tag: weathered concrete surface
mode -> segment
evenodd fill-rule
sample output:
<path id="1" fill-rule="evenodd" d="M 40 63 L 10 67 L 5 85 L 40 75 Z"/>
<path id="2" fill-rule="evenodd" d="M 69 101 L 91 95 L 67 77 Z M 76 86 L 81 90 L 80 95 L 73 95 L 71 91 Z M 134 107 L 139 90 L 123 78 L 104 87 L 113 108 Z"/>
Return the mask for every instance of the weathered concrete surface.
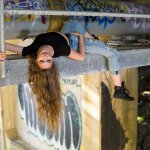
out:
<path id="1" fill-rule="evenodd" d="M 108 70 L 107 63 L 106 59 L 103 57 L 99 55 L 95 54 L 86 54 L 86 58 L 85 61 L 81 62 L 79 61 L 71 60 L 65 57 L 60 57 L 55 59 L 55 61 L 57 65 L 59 70 L 62 77 L 69 76 L 81 75 L 82 74 L 96 72 L 103 72 Z M 28 64 L 26 59 L 18 59 L 14 60 L 10 60 L 6 61 L 6 77 L 3 79 L 1 79 L 0 84 L 1 86 L 6 85 L 23 83 L 27 82 L 27 74 L 28 70 L 27 68 Z M 120 60 L 121 68 L 130 68 L 142 66 L 146 66 L 150 65 L 150 48 L 147 49 L 129 50 L 120 51 Z"/>

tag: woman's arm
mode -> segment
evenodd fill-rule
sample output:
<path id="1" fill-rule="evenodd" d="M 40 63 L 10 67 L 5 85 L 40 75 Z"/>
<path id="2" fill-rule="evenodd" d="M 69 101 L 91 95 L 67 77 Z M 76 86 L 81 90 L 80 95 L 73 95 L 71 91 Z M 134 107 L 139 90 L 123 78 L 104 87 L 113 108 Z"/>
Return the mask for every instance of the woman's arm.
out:
<path id="1" fill-rule="evenodd" d="M 85 45 L 83 35 L 79 33 L 75 32 L 71 33 L 77 36 L 78 36 L 79 42 L 79 48 L 78 52 L 72 49 L 71 50 L 70 55 L 68 57 L 72 59 L 77 60 L 83 61 L 85 58 Z"/>
<path id="2" fill-rule="evenodd" d="M 0 52 L 0 63 L 5 61 L 6 56 L 4 52 Z"/>
<path id="3" fill-rule="evenodd" d="M 5 49 L 12 52 L 16 53 L 22 56 L 22 52 L 23 48 L 22 46 L 15 45 L 13 44 L 5 43 Z"/>
<path id="4" fill-rule="evenodd" d="M 22 56 L 22 51 L 23 47 L 11 44 L 7 43 L 5 43 L 5 49 L 12 52 L 16 53 Z M 0 52 L 0 63 L 5 61 L 6 56 L 4 52 Z"/>

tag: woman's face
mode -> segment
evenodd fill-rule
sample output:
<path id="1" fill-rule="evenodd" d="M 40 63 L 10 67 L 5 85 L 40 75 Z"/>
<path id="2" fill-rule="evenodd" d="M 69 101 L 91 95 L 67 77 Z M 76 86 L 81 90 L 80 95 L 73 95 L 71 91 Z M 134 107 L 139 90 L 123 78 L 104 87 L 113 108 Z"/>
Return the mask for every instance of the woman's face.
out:
<path id="1" fill-rule="evenodd" d="M 40 48 L 39 49 L 37 52 L 37 57 L 36 61 L 38 65 L 41 69 L 50 69 L 52 67 L 53 63 L 53 61 L 52 54 L 54 50 L 53 49 L 51 46 L 44 46 Z"/>

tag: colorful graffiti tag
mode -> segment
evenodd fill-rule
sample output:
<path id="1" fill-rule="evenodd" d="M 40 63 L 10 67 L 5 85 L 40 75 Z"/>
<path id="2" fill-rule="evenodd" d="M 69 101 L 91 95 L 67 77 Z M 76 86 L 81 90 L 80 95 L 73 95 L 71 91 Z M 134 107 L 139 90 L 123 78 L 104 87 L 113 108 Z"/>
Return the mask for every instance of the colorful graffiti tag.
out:
<path id="1" fill-rule="evenodd" d="M 7 9 L 33 9 L 33 10 L 37 9 L 41 10 L 48 9 L 48 5 L 45 3 L 43 3 L 43 0 L 16 0 L 18 1 L 12 0 L 5 0 L 4 3 L 4 7 Z M 17 23 L 20 22 L 24 21 L 28 22 L 32 22 L 36 19 L 40 19 L 41 21 L 41 23 L 45 24 L 47 19 L 46 18 L 44 15 L 40 16 L 36 17 L 38 16 L 32 15 L 20 15 L 18 18 L 18 15 L 14 15 L 6 14 L 5 17 L 5 21 L 8 22 L 12 21 Z"/>
<path id="2" fill-rule="evenodd" d="M 17 8 L 22 9 L 42 9 L 48 7 L 44 4 L 46 3 L 43 3 L 43 0 L 4 0 L 4 4 L 5 8 L 11 8 L 16 9 L 14 8 L 19 9 Z"/>
<path id="3" fill-rule="evenodd" d="M 125 9 L 124 5 L 120 5 L 119 3 L 111 2 L 100 1 L 94 0 L 89 1 L 81 0 L 75 0 L 74 2 L 70 2 L 70 1 L 66 3 L 67 7 L 70 11 L 85 11 L 102 12 L 125 12 L 126 9 Z M 92 22 L 96 21 L 100 24 L 98 25 L 103 25 L 105 29 L 109 24 L 115 23 L 114 22 L 116 19 L 116 17 L 112 17 L 112 18 L 106 16 L 104 17 L 100 17 L 94 16 L 96 17 L 90 16 L 84 16 L 85 26 L 87 27 L 89 22 L 92 21 Z M 125 21 L 122 18 L 120 19 L 123 21 Z"/>
<path id="4" fill-rule="evenodd" d="M 38 119 L 35 106 L 35 100 L 34 96 L 31 91 L 31 90 L 28 85 L 29 84 L 21 84 L 18 86 L 19 106 L 21 114 L 21 115 L 24 120 L 28 131 L 41 139 L 41 141 L 45 142 L 46 143 L 50 146 L 52 146 L 58 149 L 59 150 L 66 149 L 75 150 L 79 150 L 81 144 L 82 134 L 82 122 L 80 110 L 77 100 L 75 96 L 71 91 L 67 91 L 67 92 L 63 94 L 64 108 L 64 109 L 61 126 L 58 133 L 54 134 L 52 130 L 47 129 L 44 123 L 43 122 L 41 126 L 38 125 Z"/>
<path id="5" fill-rule="evenodd" d="M 141 28 L 146 29 L 147 27 L 147 30 L 150 26 L 150 19 L 148 18 L 126 18 L 127 23 L 128 22 L 131 22 L 133 24 L 133 28 L 138 29 L 136 28 Z M 150 14 L 150 9 L 147 9 L 146 7 L 138 5 L 139 4 L 132 4 L 126 3 L 126 6 L 129 14 L 134 14 L 132 13 L 137 14 Z"/>
<path id="6" fill-rule="evenodd" d="M 66 2 L 67 8 L 68 10 L 73 11 L 81 11 L 106 12 L 124 13 L 135 14 L 148 14 L 150 13 L 150 9 L 144 5 L 134 4 L 136 3 L 120 2 L 107 1 L 100 0 L 102 1 L 94 0 L 89 1 L 81 0 L 75 0 L 73 1 L 68 1 Z M 117 19 L 116 17 L 111 17 L 111 18 L 106 16 L 102 17 L 92 16 L 86 16 L 82 17 L 77 16 L 79 17 L 71 17 L 74 18 L 83 18 L 84 20 L 85 27 L 87 27 L 90 22 L 98 22 L 99 25 L 104 27 L 104 29 L 108 28 L 111 25 L 116 22 L 117 22 Z M 126 22 L 133 24 L 133 29 L 136 29 L 141 27 L 145 29 L 148 28 L 148 27 L 150 23 L 150 19 L 146 18 L 124 18 L 120 17 L 118 20 L 123 23 Z"/>
<path id="7" fill-rule="evenodd" d="M 71 19 L 77 19 L 81 24 L 85 26 L 90 33 L 96 35 L 126 35 L 124 34 L 131 35 L 148 34 L 150 29 L 150 19 L 148 18 L 144 18 L 114 17 L 102 16 L 104 17 L 92 16 L 67 16 Z M 83 12 L 81 11 L 100 12 L 120 13 L 139 14 L 150 14 L 150 12 L 149 5 L 145 5 L 122 1 L 114 1 L 96 0 L 92 0 L 88 1 L 84 0 L 64 0 L 63 6 L 69 11 L 78 11 Z M 47 32 L 51 24 L 52 20 L 51 21 L 51 16 L 45 15 L 47 16 L 41 15 L 29 15 L 5 14 L 5 38 L 7 39 L 18 38 L 22 37 L 21 31 L 28 30 L 29 32 L 28 36 L 32 37 L 37 35 L 38 34 L 43 32 Z M 49 1 L 47 0 L 5 0 L 4 5 L 6 9 L 32 9 L 49 10 Z M 55 2 L 57 3 L 53 3 L 50 5 L 58 5 L 62 4 L 61 0 L 59 0 Z M 27 38 L 27 35 L 26 37 L 23 39 Z"/>

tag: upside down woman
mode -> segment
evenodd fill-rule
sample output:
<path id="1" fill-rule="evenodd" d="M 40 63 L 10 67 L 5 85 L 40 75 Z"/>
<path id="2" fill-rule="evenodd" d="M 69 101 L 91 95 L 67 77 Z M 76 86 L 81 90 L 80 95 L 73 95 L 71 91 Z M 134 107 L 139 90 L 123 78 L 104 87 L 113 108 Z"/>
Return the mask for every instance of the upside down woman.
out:
<path id="1" fill-rule="evenodd" d="M 120 71 L 119 61 L 118 63 L 119 54 L 117 50 L 112 48 L 108 48 L 103 42 L 94 39 L 92 35 L 85 30 L 77 21 L 66 21 L 63 26 L 61 32 L 54 32 L 44 33 L 37 36 L 31 45 L 24 47 L 19 46 L 11 44 L 5 43 L 5 48 L 10 51 L 14 52 L 23 56 L 28 56 L 29 65 L 28 78 L 29 85 L 30 85 L 33 92 L 36 96 L 36 103 L 38 115 L 40 122 L 44 117 L 44 120 L 49 127 L 56 131 L 58 130 L 60 118 L 61 118 L 62 108 L 61 90 L 60 83 L 60 76 L 56 66 L 54 62 L 54 58 L 61 56 L 66 56 L 71 59 L 82 61 L 85 59 L 85 53 L 95 53 L 104 56 L 108 59 L 109 70 L 111 73 L 115 89 L 113 97 L 118 98 L 123 100 L 132 101 L 135 99 L 126 92 L 126 88 L 122 84 L 119 71 Z M 5 60 L 5 54 L 0 52 L 0 60 L 1 62 Z"/>

